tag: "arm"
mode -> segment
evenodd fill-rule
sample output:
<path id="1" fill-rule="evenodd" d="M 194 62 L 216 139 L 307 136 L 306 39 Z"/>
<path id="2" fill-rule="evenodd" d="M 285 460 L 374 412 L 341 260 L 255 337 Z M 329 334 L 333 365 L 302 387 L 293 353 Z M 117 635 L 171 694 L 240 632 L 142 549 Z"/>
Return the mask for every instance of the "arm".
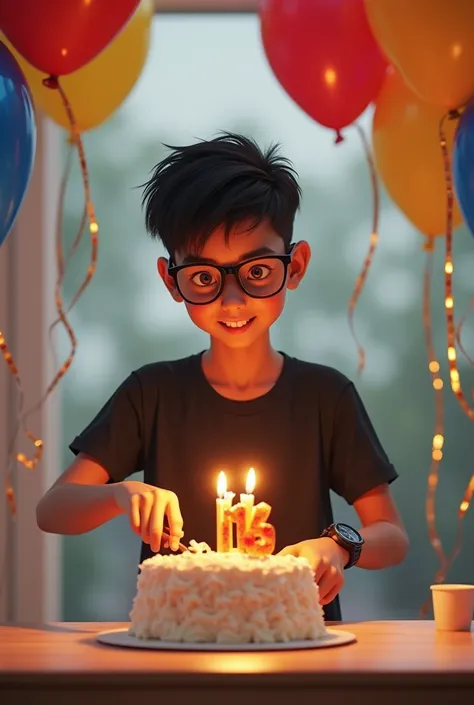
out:
<path id="1" fill-rule="evenodd" d="M 65 472 L 46 493 L 37 505 L 36 511 L 38 527 L 45 532 L 68 535 L 85 533 L 100 526 L 124 511 L 117 505 L 115 497 L 118 485 L 107 485 L 109 478 L 107 471 L 98 463 L 84 453 L 79 454 Z"/>
<path id="2" fill-rule="evenodd" d="M 123 512 L 116 501 L 119 484 L 142 466 L 142 423 L 140 411 L 142 407 L 141 387 L 137 375 L 132 373 L 117 389 L 81 434 L 69 446 L 77 457 L 42 498 L 37 507 L 37 521 L 39 528 L 48 533 L 69 534 L 81 534 L 93 530 Z M 107 484 L 112 477 L 115 484 Z"/>
<path id="3" fill-rule="evenodd" d="M 380 569 L 401 563 L 406 556 L 409 544 L 408 536 L 387 484 L 383 484 L 366 493 L 353 503 L 362 526 L 359 530 L 365 541 L 358 563 L 358 567 L 370 570 Z"/>
<path id="4" fill-rule="evenodd" d="M 109 474 L 101 465 L 84 453 L 80 453 L 62 476 L 57 480 L 40 501 L 37 507 L 37 523 L 39 528 L 45 532 L 68 535 L 82 534 L 92 530 L 121 514 L 128 514 L 132 530 L 156 552 L 160 551 L 165 516 L 167 517 L 170 536 L 170 548 L 178 551 L 180 539 L 183 535 L 183 521 L 177 496 L 172 492 L 137 481 L 125 481 L 110 485 L 105 484 L 109 479 Z"/>
<path id="5" fill-rule="evenodd" d="M 353 503 L 363 527 L 359 530 L 365 541 L 357 566 L 366 569 L 380 569 L 400 563 L 405 557 L 409 542 L 400 516 L 392 498 L 387 484 L 383 484 L 366 493 Z M 305 541 L 283 549 L 282 554 L 290 554 L 307 558 L 315 572 L 315 580 L 319 587 L 321 604 L 326 605 L 334 599 L 344 584 L 344 567 L 349 559 L 349 553 L 331 538 L 325 537 Z"/>
<path id="6" fill-rule="evenodd" d="M 408 540 L 402 521 L 389 490 L 389 484 L 397 478 L 397 473 L 390 461 L 379 439 L 365 407 L 353 383 L 347 385 L 338 401 L 333 424 L 332 450 L 329 466 L 330 487 L 350 504 L 354 506 L 362 527 L 360 531 L 365 541 L 357 566 L 367 569 L 379 569 L 400 563 L 405 557 L 408 546 Z"/>

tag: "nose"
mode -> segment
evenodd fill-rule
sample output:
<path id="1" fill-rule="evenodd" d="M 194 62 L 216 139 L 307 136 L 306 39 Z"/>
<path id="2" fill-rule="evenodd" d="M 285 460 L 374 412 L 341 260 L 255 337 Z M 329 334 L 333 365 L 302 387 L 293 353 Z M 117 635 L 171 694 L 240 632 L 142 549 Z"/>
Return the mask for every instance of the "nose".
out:
<path id="1" fill-rule="evenodd" d="M 225 277 L 223 289 L 221 296 L 221 304 L 223 309 L 228 310 L 234 309 L 238 310 L 246 306 L 246 297 L 245 293 L 239 284 L 234 275 L 230 274 Z"/>

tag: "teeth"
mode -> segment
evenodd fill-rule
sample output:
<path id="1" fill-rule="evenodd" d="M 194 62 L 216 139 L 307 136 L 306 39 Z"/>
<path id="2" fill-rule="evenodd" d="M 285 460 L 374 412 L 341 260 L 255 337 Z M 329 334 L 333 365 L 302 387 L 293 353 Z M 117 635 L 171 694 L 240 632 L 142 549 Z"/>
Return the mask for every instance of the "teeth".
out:
<path id="1" fill-rule="evenodd" d="M 224 324 L 228 327 L 234 328 L 238 328 L 242 327 L 248 323 L 250 321 L 246 320 L 245 321 L 229 322 L 224 322 Z"/>

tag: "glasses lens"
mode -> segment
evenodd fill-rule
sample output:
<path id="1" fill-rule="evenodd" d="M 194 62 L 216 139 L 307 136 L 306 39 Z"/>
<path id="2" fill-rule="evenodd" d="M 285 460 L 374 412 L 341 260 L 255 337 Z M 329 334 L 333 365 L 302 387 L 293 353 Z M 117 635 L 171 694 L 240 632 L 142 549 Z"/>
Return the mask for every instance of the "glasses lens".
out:
<path id="1" fill-rule="evenodd" d="M 283 262 L 276 258 L 264 258 L 244 264 L 239 271 L 239 277 L 242 288 L 251 296 L 255 298 L 261 298 L 271 296 L 280 290 L 283 284 L 286 273 L 286 268 Z"/>
<path id="2" fill-rule="evenodd" d="M 183 297 L 191 303 L 200 304 L 204 304 L 211 301 L 216 298 L 221 286 L 221 273 L 215 267 L 208 265 L 189 265 L 178 271 L 177 278 L 177 282 L 179 290 Z"/>

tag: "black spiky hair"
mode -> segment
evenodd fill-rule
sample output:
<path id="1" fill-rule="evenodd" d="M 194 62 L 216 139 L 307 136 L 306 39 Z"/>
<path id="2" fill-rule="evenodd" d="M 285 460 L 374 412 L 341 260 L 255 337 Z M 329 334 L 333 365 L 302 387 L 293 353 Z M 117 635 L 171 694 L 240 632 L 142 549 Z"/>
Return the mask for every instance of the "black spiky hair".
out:
<path id="1" fill-rule="evenodd" d="M 251 229 L 268 220 L 275 232 L 281 236 L 287 247 L 291 242 L 295 216 L 300 204 L 301 192 L 293 164 L 279 153 L 279 145 L 275 144 L 262 151 L 253 139 L 229 132 L 224 132 L 215 138 L 180 147 L 165 145 L 172 152 L 154 168 L 151 177 L 144 187 L 142 204 L 145 210 L 146 226 L 151 237 L 160 239 L 169 253 L 191 250 L 199 251 L 215 229 L 223 227 L 227 238 L 234 228 L 248 222 Z"/>

